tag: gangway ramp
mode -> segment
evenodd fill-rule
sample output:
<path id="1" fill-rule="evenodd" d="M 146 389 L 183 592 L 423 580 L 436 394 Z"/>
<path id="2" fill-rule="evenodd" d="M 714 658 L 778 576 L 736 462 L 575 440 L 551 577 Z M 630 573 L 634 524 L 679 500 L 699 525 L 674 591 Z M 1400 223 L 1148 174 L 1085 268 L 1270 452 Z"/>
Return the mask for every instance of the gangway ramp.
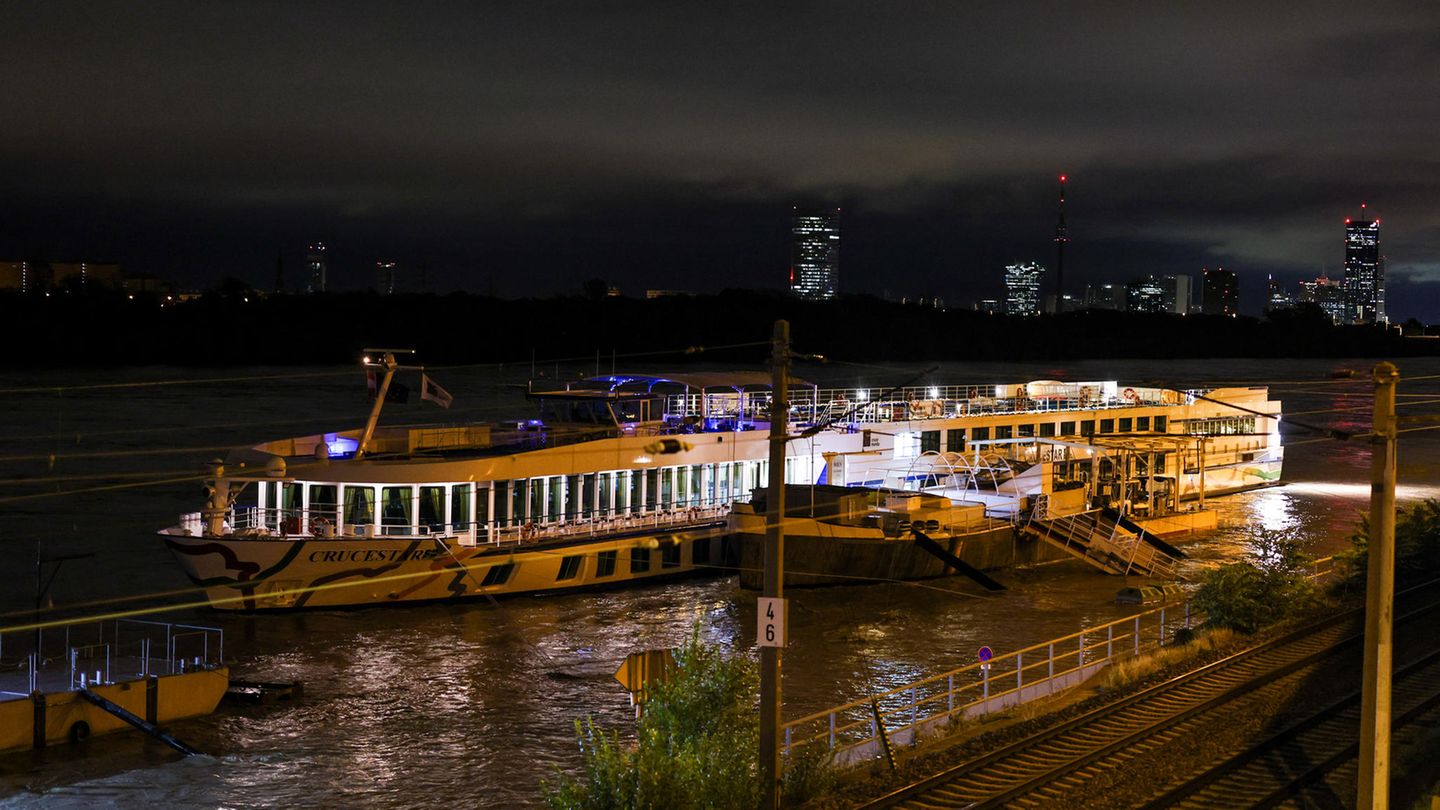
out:
<path id="1" fill-rule="evenodd" d="M 1108 573 L 1122 575 L 1134 574 L 1166 579 L 1177 579 L 1176 566 L 1185 555 L 1180 550 L 1156 537 L 1113 509 L 1093 509 L 1060 516 L 1050 516 L 1043 497 L 1032 511 L 1029 519 L 1020 525 L 1022 530 Z"/>

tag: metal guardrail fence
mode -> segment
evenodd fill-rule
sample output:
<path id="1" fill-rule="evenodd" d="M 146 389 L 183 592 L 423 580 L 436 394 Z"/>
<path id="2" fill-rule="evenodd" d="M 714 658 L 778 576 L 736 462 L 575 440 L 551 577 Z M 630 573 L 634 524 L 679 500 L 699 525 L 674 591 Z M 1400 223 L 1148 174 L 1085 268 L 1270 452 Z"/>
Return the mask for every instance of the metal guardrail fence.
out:
<path id="1" fill-rule="evenodd" d="M 843 766 L 867 761 L 880 755 L 882 733 L 892 745 L 910 745 L 925 736 L 939 735 L 955 722 L 1003 710 L 1039 698 L 1050 696 L 1083 682 L 1108 665 L 1143 654 L 1173 640 L 1178 631 L 1203 623 L 1204 617 L 1185 600 L 1097 626 L 957 668 L 785 723 L 783 729 L 786 755 L 821 744 L 832 753 L 836 764 Z M 1314 561 L 1307 576 L 1315 581 L 1331 576 L 1337 570 L 1333 556 Z"/>
<path id="2" fill-rule="evenodd" d="M 16 699 L 38 691 L 70 691 L 91 686 L 219 667 L 223 665 L 224 633 L 219 628 L 131 619 L 125 619 L 78 626 L 0 633 L 0 700 Z"/>

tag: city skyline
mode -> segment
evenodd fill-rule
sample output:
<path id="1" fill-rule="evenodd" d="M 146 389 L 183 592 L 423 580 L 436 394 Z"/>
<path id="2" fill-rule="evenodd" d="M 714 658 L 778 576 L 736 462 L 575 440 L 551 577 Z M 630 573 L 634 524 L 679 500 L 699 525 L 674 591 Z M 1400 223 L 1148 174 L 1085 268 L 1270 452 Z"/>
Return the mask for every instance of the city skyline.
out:
<path id="1" fill-rule="evenodd" d="M 1025 8 L 994 4 L 969 9 L 836 7 L 819 22 L 797 8 L 741 15 L 635 7 L 408 11 L 360 2 L 343 13 L 299 6 L 265 16 L 245 7 L 159 1 L 141 14 L 117 4 L 51 3 L 0 10 L 0 40 L 11 63 L 5 94 L 16 114 L 0 142 L 0 257 L 103 260 L 200 287 L 234 275 L 267 288 L 277 263 L 304 268 L 308 241 L 326 240 L 330 289 L 366 288 L 380 256 L 432 269 L 432 286 L 511 296 L 573 294 L 589 278 L 627 289 L 783 289 L 789 237 L 785 213 L 797 200 L 845 208 L 844 291 L 969 301 L 1001 294 L 995 270 L 1016 261 L 1056 259 L 1055 178 L 1067 173 L 1065 288 L 1075 298 L 1090 284 L 1224 266 L 1240 273 L 1245 314 L 1261 314 L 1268 275 L 1285 283 L 1344 274 L 1334 226 L 1364 200 L 1384 219 L 1389 320 L 1440 321 L 1440 206 L 1427 187 L 1440 104 L 1415 77 L 1435 74 L 1440 56 L 1431 39 L 1440 10 L 1314 6 L 1301 15 L 1236 3 L 1217 11 Z"/>

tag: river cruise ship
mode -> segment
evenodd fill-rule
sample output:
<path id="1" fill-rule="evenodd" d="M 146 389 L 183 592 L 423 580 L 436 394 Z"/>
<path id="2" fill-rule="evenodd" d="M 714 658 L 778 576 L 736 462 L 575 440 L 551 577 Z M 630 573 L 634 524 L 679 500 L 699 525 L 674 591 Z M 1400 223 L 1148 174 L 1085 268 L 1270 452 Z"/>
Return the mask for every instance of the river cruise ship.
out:
<path id="1" fill-rule="evenodd" d="M 729 570 L 727 514 L 768 479 L 769 375 L 755 372 L 599 376 L 562 386 L 529 387 L 534 417 L 503 423 L 377 426 L 380 404 L 397 364 L 387 355 L 375 411 L 364 428 L 278 440 L 244 449 L 212 464 L 205 505 L 159 533 L 193 582 L 204 587 L 213 607 L 232 610 L 326 608 L 458 599 L 637 584 L 688 574 Z M 1116 383 L 1034 383 L 1010 386 L 827 390 L 799 381 L 790 386 L 785 482 L 865 486 L 887 469 L 930 459 L 930 472 L 913 467 L 900 483 L 914 489 L 937 484 L 933 459 L 979 458 L 978 449 L 1007 437 L 1163 435 L 1188 448 L 1168 454 L 1172 467 L 1144 469 L 1152 501 L 1168 479 L 1172 497 L 1180 497 L 1195 476 L 1208 475 L 1210 493 L 1273 482 L 1279 476 L 1278 408 L 1260 388 L 1202 393 L 1118 387 Z M 962 476 L 943 481 L 943 488 L 963 485 Z"/>

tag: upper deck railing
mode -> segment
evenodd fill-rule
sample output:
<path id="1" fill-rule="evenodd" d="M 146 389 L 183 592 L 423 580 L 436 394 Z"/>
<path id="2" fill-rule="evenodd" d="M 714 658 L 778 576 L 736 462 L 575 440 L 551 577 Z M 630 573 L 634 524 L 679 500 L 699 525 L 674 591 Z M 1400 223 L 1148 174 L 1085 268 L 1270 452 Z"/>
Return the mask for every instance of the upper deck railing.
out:
<path id="1" fill-rule="evenodd" d="M 804 425 L 833 422 L 837 424 L 880 423 L 961 417 L 965 416 L 1088 411 L 1140 407 L 1169 407 L 1192 404 L 1209 389 L 1177 391 L 1168 389 L 1099 385 L 1040 387 L 1029 391 L 1024 385 L 960 385 L 907 387 L 896 390 L 853 388 L 797 389 L 790 391 L 789 408 L 791 421 Z M 665 406 L 667 418 L 678 423 L 687 417 L 703 417 L 703 429 L 727 429 L 733 425 L 768 420 L 768 394 L 751 394 L 745 401 L 747 413 L 738 409 L 739 399 L 709 394 L 667 395 Z"/>

